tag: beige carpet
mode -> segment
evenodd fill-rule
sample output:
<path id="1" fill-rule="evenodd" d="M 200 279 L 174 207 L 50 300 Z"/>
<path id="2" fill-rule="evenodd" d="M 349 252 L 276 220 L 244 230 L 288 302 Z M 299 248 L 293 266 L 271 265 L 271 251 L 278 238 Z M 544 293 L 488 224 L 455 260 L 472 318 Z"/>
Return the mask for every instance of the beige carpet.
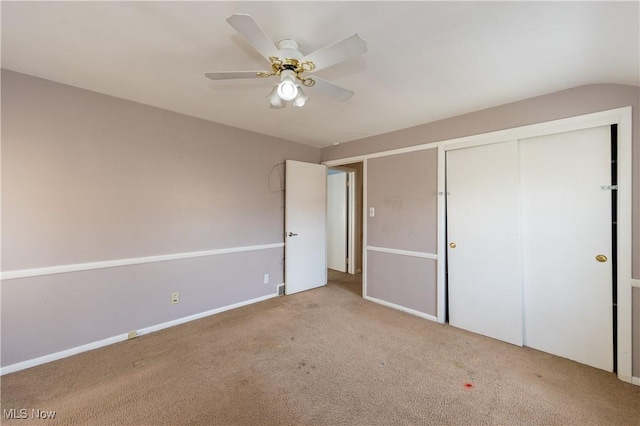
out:
<path id="1" fill-rule="evenodd" d="M 295 295 L 276 298 L 3 377 L 1 393 L 3 414 L 10 408 L 29 410 L 27 420 L 3 420 L 2 425 L 178 424 L 355 425 L 449 424 L 640 425 L 640 388 L 620 381 L 614 375 L 527 348 L 521 348 L 405 314 L 361 299 L 357 278 L 331 272 L 329 286 Z M 32 409 L 57 412 L 53 420 L 39 420 L 32 417 Z"/>

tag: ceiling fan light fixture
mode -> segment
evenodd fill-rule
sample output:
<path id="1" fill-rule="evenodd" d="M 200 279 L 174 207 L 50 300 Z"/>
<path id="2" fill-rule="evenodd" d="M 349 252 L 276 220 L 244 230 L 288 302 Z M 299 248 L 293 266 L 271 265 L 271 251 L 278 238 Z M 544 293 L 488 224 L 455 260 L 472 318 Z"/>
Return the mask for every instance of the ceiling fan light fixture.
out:
<path id="1" fill-rule="evenodd" d="M 295 99 L 298 94 L 298 87 L 295 81 L 296 75 L 294 71 L 288 70 L 284 70 L 281 74 L 281 81 L 277 87 L 277 94 L 280 99 L 284 101 L 290 101 Z"/>
<path id="2" fill-rule="evenodd" d="M 283 101 L 279 96 L 277 92 L 278 90 L 278 86 L 275 86 L 268 96 L 267 97 L 270 103 L 270 108 L 282 108 L 286 105 Z"/>
<path id="3" fill-rule="evenodd" d="M 293 104 L 297 107 L 301 107 L 305 105 L 306 101 L 310 98 L 305 94 L 300 86 L 298 86 L 298 93 L 294 100 Z"/>

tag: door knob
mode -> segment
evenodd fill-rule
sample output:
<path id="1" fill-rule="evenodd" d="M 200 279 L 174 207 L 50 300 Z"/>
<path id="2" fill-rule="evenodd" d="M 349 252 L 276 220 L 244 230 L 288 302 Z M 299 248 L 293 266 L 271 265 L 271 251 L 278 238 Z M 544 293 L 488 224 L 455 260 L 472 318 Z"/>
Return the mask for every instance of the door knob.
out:
<path id="1" fill-rule="evenodd" d="M 603 263 L 607 261 L 607 257 L 604 255 L 600 254 L 595 257 L 595 258 L 598 262 L 602 262 Z"/>
<path id="2" fill-rule="evenodd" d="M 289 232 L 288 235 L 290 237 L 299 235 L 297 233 Z"/>
<path id="3" fill-rule="evenodd" d="M 457 247 L 456 243 L 455 242 L 451 242 L 449 245 L 451 249 L 452 248 L 453 249 Z"/>

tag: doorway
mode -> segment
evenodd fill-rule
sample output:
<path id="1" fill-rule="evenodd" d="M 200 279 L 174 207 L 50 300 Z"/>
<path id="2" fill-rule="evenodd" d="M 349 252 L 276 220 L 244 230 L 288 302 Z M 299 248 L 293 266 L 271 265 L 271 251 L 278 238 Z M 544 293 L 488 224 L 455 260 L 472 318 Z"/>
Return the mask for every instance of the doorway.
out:
<path id="1" fill-rule="evenodd" d="M 362 296 L 363 228 L 363 162 L 332 166 L 328 169 L 327 182 L 327 245 L 328 273 L 329 281 L 344 286 L 349 289 L 357 288 L 357 294 Z"/>

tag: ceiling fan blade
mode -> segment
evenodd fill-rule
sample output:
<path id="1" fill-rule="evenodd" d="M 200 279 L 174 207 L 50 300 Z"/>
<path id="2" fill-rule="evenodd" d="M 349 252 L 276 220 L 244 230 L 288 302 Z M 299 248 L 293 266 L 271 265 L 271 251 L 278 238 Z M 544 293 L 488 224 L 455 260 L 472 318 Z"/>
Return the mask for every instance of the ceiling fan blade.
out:
<path id="1" fill-rule="evenodd" d="M 315 76 L 312 76 L 313 80 L 315 81 L 315 85 L 314 85 L 309 88 L 315 91 L 324 95 L 341 101 L 345 101 L 349 99 L 354 95 L 353 91 L 346 89 L 328 81 Z"/>
<path id="2" fill-rule="evenodd" d="M 277 48 L 265 33 L 253 19 L 249 14 L 234 14 L 227 18 L 227 22 L 237 31 L 246 38 L 253 48 L 257 51 L 268 61 L 270 56 L 279 56 L 279 51 Z"/>
<path id="3" fill-rule="evenodd" d="M 254 78 L 261 78 L 261 73 L 270 74 L 265 71 L 232 71 L 230 72 L 213 72 L 205 73 L 205 76 L 213 80 L 237 79 Z"/>
<path id="4" fill-rule="evenodd" d="M 357 34 L 356 34 L 320 49 L 304 57 L 301 61 L 309 61 L 315 63 L 315 71 L 326 68 L 356 56 L 366 53 L 367 49 L 366 42 Z"/>

